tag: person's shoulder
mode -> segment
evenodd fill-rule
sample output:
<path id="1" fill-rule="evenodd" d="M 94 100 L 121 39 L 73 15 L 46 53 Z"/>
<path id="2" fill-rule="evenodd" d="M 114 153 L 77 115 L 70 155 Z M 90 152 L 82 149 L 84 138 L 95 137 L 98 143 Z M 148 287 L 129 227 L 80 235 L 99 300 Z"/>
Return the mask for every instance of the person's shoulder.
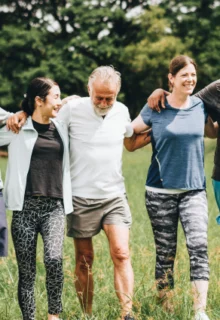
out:
<path id="1" fill-rule="evenodd" d="M 214 86 L 215 87 L 216 85 L 219 90 L 220 88 L 220 79 L 218 79 L 214 81 L 209 84 L 208 86 Z"/>
<path id="2" fill-rule="evenodd" d="M 65 122 L 59 119 L 55 118 L 53 118 L 52 120 L 51 118 L 52 130 L 60 130 L 64 133 L 68 132 L 67 131 L 67 126 Z"/>
<path id="3" fill-rule="evenodd" d="M 220 91 L 220 79 L 218 79 L 214 81 L 209 84 L 203 89 L 202 88 L 201 92 L 205 91 L 203 92 L 206 93 L 216 96 L 214 95 L 218 94 L 216 93 Z"/>
<path id="4" fill-rule="evenodd" d="M 75 98 L 71 100 L 64 104 L 61 109 L 63 114 L 69 114 L 69 116 L 73 115 L 74 117 L 83 113 L 87 110 L 91 108 L 91 99 L 88 97 L 81 97 L 79 98 Z"/>
<path id="5" fill-rule="evenodd" d="M 71 109 L 73 109 L 81 107 L 83 105 L 89 105 L 90 101 L 90 98 L 88 97 L 81 97 L 79 98 L 73 98 L 73 99 L 68 101 L 64 106 L 65 106 L 65 105 Z"/>
<path id="6" fill-rule="evenodd" d="M 129 113 L 129 109 L 124 103 L 117 101 L 115 101 L 115 108 L 114 108 L 116 112 L 122 114 L 127 115 Z"/>
<path id="7" fill-rule="evenodd" d="M 191 105 L 190 109 L 195 111 L 197 115 L 199 115 L 201 111 L 201 114 L 206 114 L 206 110 L 204 102 L 199 97 L 195 96 L 192 96 L 190 97 L 191 101 Z M 199 113 L 196 112 L 198 111 Z"/>
<path id="8" fill-rule="evenodd" d="M 208 97 L 212 97 L 215 98 L 218 93 L 219 91 L 220 93 L 220 79 L 217 79 L 206 86 L 198 92 L 195 95 L 202 98 L 202 99 L 206 97 L 208 94 Z"/>
<path id="9" fill-rule="evenodd" d="M 115 105 L 119 107 L 123 110 L 128 110 L 128 107 L 123 103 L 117 100 L 115 101 Z"/>
<path id="10" fill-rule="evenodd" d="M 32 117 L 30 116 L 28 116 L 24 124 L 21 128 L 23 130 L 29 129 L 33 129 L 34 127 L 33 126 Z"/>
<path id="11" fill-rule="evenodd" d="M 217 80 L 213 82 L 208 86 L 206 87 L 211 89 L 209 90 L 212 92 L 213 92 L 214 97 L 215 96 L 220 94 L 220 79 Z"/>
<path id="12" fill-rule="evenodd" d="M 141 115 L 146 114 L 151 114 L 153 113 L 158 114 L 158 113 L 157 111 L 150 108 L 148 104 L 149 103 L 145 103 L 145 104 L 142 108 L 140 112 Z M 167 108 L 166 109 L 162 109 L 161 111 L 165 111 Z"/>
<path id="13" fill-rule="evenodd" d="M 197 96 L 193 95 L 194 96 L 190 96 L 191 104 L 193 107 L 198 106 L 199 105 L 204 106 L 204 104 L 202 100 L 202 99 Z"/>

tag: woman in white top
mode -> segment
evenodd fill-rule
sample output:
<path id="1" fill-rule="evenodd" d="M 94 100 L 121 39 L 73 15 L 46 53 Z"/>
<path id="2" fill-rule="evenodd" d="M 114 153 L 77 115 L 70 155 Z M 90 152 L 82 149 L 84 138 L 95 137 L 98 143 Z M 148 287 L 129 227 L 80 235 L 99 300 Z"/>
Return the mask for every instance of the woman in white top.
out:
<path id="1" fill-rule="evenodd" d="M 24 320 L 35 320 L 35 312 L 34 285 L 36 273 L 36 255 L 37 237 L 40 232 L 44 245 L 44 260 L 46 272 L 46 283 L 48 299 L 48 320 L 54 320 L 59 318 L 59 314 L 62 310 L 61 298 L 63 285 L 62 252 L 64 235 L 65 215 L 72 211 L 71 182 L 70 178 L 68 144 L 68 134 L 64 125 L 54 120 L 61 105 L 59 85 L 49 78 L 35 78 L 29 85 L 25 98 L 22 102 L 22 108 L 28 115 L 27 121 L 18 134 L 8 131 L 6 127 L 0 129 L 0 145 L 8 144 L 9 157 L 5 185 L 5 204 L 8 209 L 13 210 L 12 227 L 12 236 L 15 249 L 19 272 L 18 297 L 20 307 Z"/>

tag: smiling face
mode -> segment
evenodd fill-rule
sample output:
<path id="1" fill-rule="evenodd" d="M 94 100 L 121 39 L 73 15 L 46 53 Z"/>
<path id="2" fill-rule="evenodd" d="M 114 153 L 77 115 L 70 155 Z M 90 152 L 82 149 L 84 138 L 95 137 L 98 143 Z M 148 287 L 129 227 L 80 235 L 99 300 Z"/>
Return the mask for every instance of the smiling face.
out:
<path id="1" fill-rule="evenodd" d="M 95 111 L 97 115 L 101 116 L 105 116 L 111 109 L 112 108 L 117 96 L 118 90 L 117 85 L 114 83 L 104 83 L 98 80 L 95 80 L 91 86 L 92 87 L 88 87 L 89 94 Z"/>
<path id="2" fill-rule="evenodd" d="M 197 81 L 197 75 L 195 67 L 191 62 L 184 67 L 178 71 L 174 76 L 170 73 L 168 74 L 168 78 L 170 83 L 172 87 L 172 92 L 175 93 L 180 93 L 186 95 L 191 95 L 196 85 Z"/>
<path id="3" fill-rule="evenodd" d="M 41 100 L 40 109 L 42 117 L 47 118 L 55 118 L 61 106 L 61 104 L 60 91 L 59 86 L 55 85 L 53 86 L 52 86 L 47 95 L 44 101 Z"/>

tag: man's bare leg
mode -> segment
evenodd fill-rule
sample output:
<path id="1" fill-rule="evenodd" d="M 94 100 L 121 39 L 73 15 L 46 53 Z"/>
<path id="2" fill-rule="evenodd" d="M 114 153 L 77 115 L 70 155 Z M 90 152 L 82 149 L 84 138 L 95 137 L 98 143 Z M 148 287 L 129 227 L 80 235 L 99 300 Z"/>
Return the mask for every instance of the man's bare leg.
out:
<path id="1" fill-rule="evenodd" d="M 116 293 L 120 302 L 122 310 L 121 315 L 123 319 L 127 313 L 131 312 L 132 308 L 133 289 L 134 283 L 134 279 L 133 272 L 130 259 L 129 248 L 129 229 L 125 227 L 117 225 L 104 225 L 104 230 L 107 236 L 109 242 L 110 252 L 114 265 L 114 282 Z"/>
<path id="2" fill-rule="evenodd" d="M 92 267 L 94 255 L 93 250 L 92 238 L 74 238 L 75 251 L 76 263 L 75 273 L 76 277 L 75 286 L 76 290 L 81 306 L 83 310 L 86 314 L 91 315 L 92 313 L 93 289 L 93 282 Z"/>

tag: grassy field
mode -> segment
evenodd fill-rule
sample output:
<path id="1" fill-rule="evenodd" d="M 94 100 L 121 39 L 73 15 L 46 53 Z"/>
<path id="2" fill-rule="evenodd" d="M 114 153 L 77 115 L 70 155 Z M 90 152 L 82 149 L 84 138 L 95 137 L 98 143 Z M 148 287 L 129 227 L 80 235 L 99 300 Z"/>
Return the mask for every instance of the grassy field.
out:
<path id="1" fill-rule="evenodd" d="M 151 148 L 147 147 L 134 153 L 124 152 L 123 169 L 129 202 L 133 216 L 130 243 L 132 262 L 135 275 L 134 312 L 137 320 L 164 320 L 168 319 L 177 320 L 190 320 L 193 316 L 191 295 L 189 279 L 189 261 L 182 230 L 179 227 L 178 249 L 175 267 L 175 310 L 172 315 L 164 312 L 156 302 L 156 293 L 154 279 L 155 252 L 153 237 L 144 202 L 144 186 L 151 155 Z M 94 238 L 95 257 L 94 270 L 95 287 L 93 320 L 117 320 L 119 315 L 119 307 L 113 287 L 113 267 L 109 256 L 108 245 L 103 232 Z M 220 228 L 215 221 L 217 211 L 210 179 L 212 170 L 215 141 L 207 140 L 205 162 L 207 181 L 207 189 L 209 204 L 209 253 L 211 273 L 207 312 L 211 320 L 220 320 Z M 17 301 L 17 267 L 12 243 L 10 238 L 8 258 L 0 259 L 0 320 L 20 320 L 21 316 Z M 65 238 L 64 259 L 65 281 L 63 296 L 63 303 L 64 311 L 61 318 L 65 320 L 84 319 L 74 289 L 74 251 L 71 239 Z M 36 299 L 37 303 L 36 320 L 46 319 L 47 311 L 47 300 L 45 286 L 45 275 L 42 254 L 42 243 L 39 239 L 37 262 Z M 4 171 L 6 164 L 6 159 L 2 159 L 0 164 Z M 10 225 L 11 213 L 8 211 L 8 221 Z"/>

